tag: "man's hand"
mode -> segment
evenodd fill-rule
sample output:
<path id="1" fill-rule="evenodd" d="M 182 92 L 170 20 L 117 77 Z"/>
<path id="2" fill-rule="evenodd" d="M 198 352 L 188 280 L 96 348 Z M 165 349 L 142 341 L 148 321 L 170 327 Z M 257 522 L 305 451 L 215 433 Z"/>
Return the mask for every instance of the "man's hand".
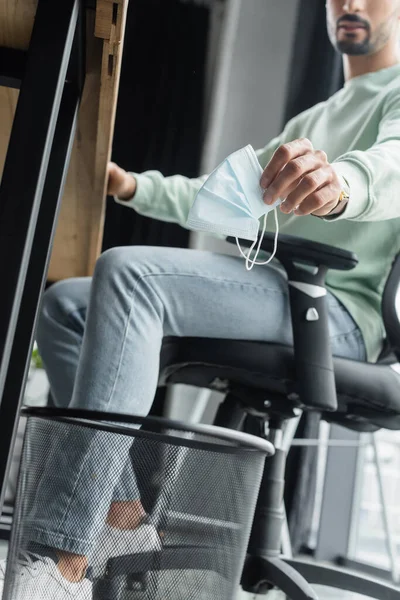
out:
<path id="1" fill-rule="evenodd" d="M 126 199 L 127 200 L 133 196 L 136 190 L 136 180 L 124 170 L 111 161 L 108 165 L 108 187 L 107 194 L 115 196 L 122 200 Z"/>
<path id="2" fill-rule="evenodd" d="M 346 203 L 339 202 L 342 186 L 340 179 L 328 161 L 324 151 L 315 151 L 309 139 L 299 139 L 290 143 L 280 146 L 265 169 L 261 179 L 261 187 L 265 189 L 264 200 L 267 204 L 273 204 L 280 198 L 286 200 L 281 206 L 281 211 L 288 214 L 294 211 L 296 215 L 312 215 L 323 217 L 329 214 L 336 214 L 342 211 Z"/>

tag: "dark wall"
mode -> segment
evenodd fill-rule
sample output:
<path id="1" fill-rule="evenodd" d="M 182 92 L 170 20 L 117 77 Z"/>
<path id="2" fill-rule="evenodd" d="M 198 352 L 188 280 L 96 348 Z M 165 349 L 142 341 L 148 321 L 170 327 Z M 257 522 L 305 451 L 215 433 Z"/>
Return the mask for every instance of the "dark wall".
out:
<path id="1" fill-rule="evenodd" d="M 125 169 L 140 172 L 150 169 L 160 170 L 164 175 L 181 174 L 192 176 L 198 175 L 202 144 L 203 100 L 209 19 L 209 10 L 201 6 L 181 3 L 177 0 L 132 0 L 129 8 L 113 149 L 113 160 Z M 115 204 L 110 198 L 107 207 L 104 242 L 103 249 L 118 245 L 156 245 L 186 247 L 188 242 L 188 232 L 178 226 L 160 222 L 139 216 L 133 211 Z"/>

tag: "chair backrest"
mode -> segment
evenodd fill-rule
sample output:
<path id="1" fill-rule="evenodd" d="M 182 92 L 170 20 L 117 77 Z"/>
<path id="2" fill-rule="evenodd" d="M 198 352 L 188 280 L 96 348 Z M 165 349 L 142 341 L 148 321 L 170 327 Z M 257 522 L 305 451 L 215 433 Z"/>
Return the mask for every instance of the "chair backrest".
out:
<path id="1" fill-rule="evenodd" d="M 400 362 L 400 320 L 397 308 L 398 303 L 397 298 L 400 285 L 400 254 L 398 254 L 394 262 L 384 289 L 382 303 L 382 314 L 388 340 L 391 351 L 395 353 L 396 357 Z"/>

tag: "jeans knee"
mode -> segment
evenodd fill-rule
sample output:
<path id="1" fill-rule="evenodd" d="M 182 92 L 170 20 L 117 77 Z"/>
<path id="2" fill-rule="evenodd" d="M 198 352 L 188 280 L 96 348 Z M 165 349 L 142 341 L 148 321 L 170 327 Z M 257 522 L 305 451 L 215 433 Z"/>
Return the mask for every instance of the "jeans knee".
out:
<path id="1" fill-rule="evenodd" d="M 94 276 L 95 284 L 100 286 L 117 284 L 117 287 L 129 287 L 131 282 L 139 277 L 143 270 L 143 266 L 146 261 L 146 255 L 148 258 L 148 248 L 133 246 L 127 246 L 125 247 L 115 247 L 104 252 L 97 261 Z"/>
<path id="2" fill-rule="evenodd" d="M 126 248 L 124 247 L 116 247 L 105 251 L 101 255 L 98 259 L 96 263 L 95 276 L 106 276 L 113 273 L 121 268 L 125 264 Z"/>
<path id="3" fill-rule="evenodd" d="M 85 313 L 89 297 L 90 280 L 85 278 L 79 279 L 68 279 L 54 284 L 44 293 L 38 320 L 36 332 L 36 340 L 40 349 L 55 337 L 57 327 L 68 327 L 73 328 L 71 315 L 79 315 L 79 321 L 83 318 L 81 313 Z"/>
<path id="4" fill-rule="evenodd" d="M 160 273 L 160 268 L 153 256 L 155 250 L 149 247 L 133 246 L 111 248 L 103 253 L 97 262 L 93 281 L 92 300 L 95 307 L 95 298 L 102 303 L 106 297 L 109 303 L 115 303 L 115 307 L 123 305 L 125 310 L 134 296 L 138 306 L 154 311 L 160 307 L 160 302 L 153 285 L 154 281 L 153 275 Z"/>
<path id="5" fill-rule="evenodd" d="M 133 246 L 123 246 L 121 247 L 115 247 L 108 250 L 101 254 L 97 261 L 96 265 L 95 274 L 98 272 L 107 274 L 111 274 L 119 271 L 129 265 L 135 265 L 138 259 L 145 249 L 145 248 Z"/>
<path id="6" fill-rule="evenodd" d="M 61 281 L 52 285 L 51 287 L 46 290 L 43 296 L 39 318 L 39 325 L 49 319 L 49 317 L 57 320 L 59 316 L 61 316 L 63 311 L 62 306 L 63 304 L 62 300 L 64 296 L 65 282 Z"/>

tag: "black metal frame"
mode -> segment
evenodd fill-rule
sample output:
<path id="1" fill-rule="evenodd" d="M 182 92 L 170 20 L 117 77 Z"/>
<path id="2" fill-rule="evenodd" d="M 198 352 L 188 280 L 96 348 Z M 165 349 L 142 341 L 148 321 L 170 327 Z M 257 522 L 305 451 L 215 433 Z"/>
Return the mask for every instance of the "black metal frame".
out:
<path id="1" fill-rule="evenodd" d="M 22 50 L 0 47 L 0 86 L 2 86 L 16 89 L 20 89 L 21 83 L 24 77 L 26 66 L 27 52 Z"/>
<path id="2" fill-rule="evenodd" d="M 4 495 L 20 410 L 29 366 L 35 326 L 41 296 L 45 283 L 50 253 L 73 142 L 84 82 L 85 66 L 85 0 L 64 0 L 56 3 L 51 0 L 39 0 L 30 46 L 26 54 L 2 48 L 0 52 L 2 84 L 9 83 L 20 89 L 0 190 L 0 255 L 4 258 L 0 263 L 0 278 L 6 285 L 7 292 L 0 297 L 0 510 L 3 505 Z"/>

